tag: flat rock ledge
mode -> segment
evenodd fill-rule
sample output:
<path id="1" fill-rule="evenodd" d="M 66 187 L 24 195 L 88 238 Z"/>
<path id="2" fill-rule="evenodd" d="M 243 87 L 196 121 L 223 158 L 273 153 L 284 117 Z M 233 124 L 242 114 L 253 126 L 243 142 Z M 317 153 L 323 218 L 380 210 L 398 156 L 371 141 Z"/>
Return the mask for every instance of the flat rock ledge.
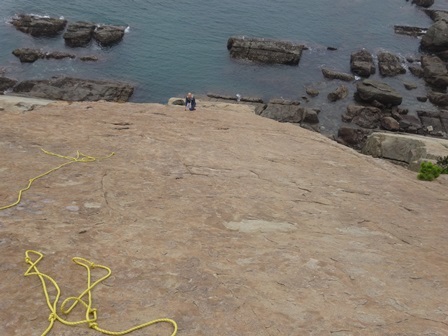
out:
<path id="1" fill-rule="evenodd" d="M 261 63 L 270 64 L 298 65 L 305 45 L 297 44 L 291 42 L 260 38 L 251 38 L 242 36 L 244 37 L 229 37 L 227 44 L 227 49 L 229 50 L 231 58 L 244 59 Z"/>
<path id="2" fill-rule="evenodd" d="M 419 171 L 421 162 L 426 161 L 436 162 L 438 158 L 448 156 L 448 140 L 432 138 L 416 135 L 376 132 L 367 137 L 365 144 L 362 149 L 362 153 L 375 157 L 390 160 L 394 162 L 408 165 L 409 169 L 415 171 Z"/>
<path id="3" fill-rule="evenodd" d="M 130 84 L 114 81 L 89 80 L 69 77 L 60 77 L 47 80 L 26 80 L 21 82 L 13 88 L 12 92 L 28 96 L 53 100 L 78 101 L 96 101 L 103 100 L 115 102 L 125 102 L 129 100 L 133 93 L 134 89 Z"/>

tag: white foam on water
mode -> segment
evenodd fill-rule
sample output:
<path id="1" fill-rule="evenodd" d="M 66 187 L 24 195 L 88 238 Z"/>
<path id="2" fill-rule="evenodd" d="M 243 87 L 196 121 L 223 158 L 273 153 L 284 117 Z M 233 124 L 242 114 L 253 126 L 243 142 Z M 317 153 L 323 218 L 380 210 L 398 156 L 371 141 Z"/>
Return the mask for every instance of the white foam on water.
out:
<path id="1" fill-rule="evenodd" d="M 131 32 L 130 31 L 130 26 L 127 26 L 124 32 L 127 33 Z"/>
<path id="2" fill-rule="evenodd" d="M 355 79 L 356 81 L 361 80 L 361 77 L 360 76 L 356 76 L 355 74 Z"/>

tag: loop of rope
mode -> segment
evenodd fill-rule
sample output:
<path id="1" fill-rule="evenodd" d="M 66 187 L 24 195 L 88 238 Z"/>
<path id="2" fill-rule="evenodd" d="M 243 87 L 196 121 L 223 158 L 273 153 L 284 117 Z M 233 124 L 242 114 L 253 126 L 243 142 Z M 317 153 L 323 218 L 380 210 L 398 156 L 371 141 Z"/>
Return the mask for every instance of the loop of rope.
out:
<path id="1" fill-rule="evenodd" d="M 86 155 L 78 151 L 76 157 L 65 156 L 51 152 L 41 148 L 41 149 L 45 154 L 68 160 L 68 161 L 58 166 L 51 169 L 44 173 L 30 179 L 29 178 L 28 185 L 24 188 L 18 191 L 18 197 L 16 201 L 6 206 L 0 207 L 0 211 L 13 207 L 19 204 L 22 198 L 22 194 L 26 191 L 30 189 L 34 181 L 47 175 L 67 165 L 78 162 L 82 163 L 93 162 L 95 161 L 109 158 L 116 153 L 113 152 L 107 156 L 99 158 L 96 158 L 92 156 Z"/>
<path id="2" fill-rule="evenodd" d="M 50 323 L 46 330 L 43 332 L 42 336 L 47 335 L 51 330 L 55 321 L 58 321 L 65 325 L 72 326 L 83 324 L 87 324 L 88 327 L 106 335 L 117 336 L 125 335 L 137 330 L 159 323 L 168 323 L 172 325 L 174 330 L 171 336 L 176 336 L 178 328 L 175 320 L 164 318 L 151 321 L 144 323 L 123 331 L 115 332 L 100 328 L 97 322 L 97 309 L 92 307 L 92 289 L 111 275 L 111 270 L 109 267 L 96 264 L 83 258 L 76 257 L 72 259 L 76 264 L 84 267 L 87 271 L 87 288 L 81 294 L 76 297 L 70 297 L 64 300 L 60 308 L 62 314 L 68 315 L 75 307 L 80 302 L 86 309 L 85 319 L 78 321 L 69 321 L 61 317 L 57 312 L 57 306 L 61 292 L 57 282 L 51 277 L 39 271 L 36 265 L 43 259 L 43 254 L 39 252 L 31 250 L 27 250 L 25 259 L 26 263 L 30 265 L 24 275 L 26 276 L 37 275 L 41 281 L 47 305 L 51 312 L 48 319 Z M 91 273 L 92 268 L 98 269 L 99 268 L 105 270 L 106 274 L 92 284 Z M 47 280 L 51 283 L 56 290 L 56 296 L 52 303 L 50 299 L 47 287 Z M 72 305 L 67 309 L 64 308 L 69 301 L 73 301 Z M 32 255 L 38 258 L 34 262 L 30 255 Z M 82 299 L 87 294 L 87 302 Z"/>

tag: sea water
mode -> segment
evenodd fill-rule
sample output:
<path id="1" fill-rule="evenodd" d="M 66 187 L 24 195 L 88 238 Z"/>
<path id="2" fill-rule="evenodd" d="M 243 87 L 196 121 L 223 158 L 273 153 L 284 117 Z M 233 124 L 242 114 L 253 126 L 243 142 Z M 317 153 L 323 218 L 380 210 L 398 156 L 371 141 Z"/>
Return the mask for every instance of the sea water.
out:
<path id="1" fill-rule="evenodd" d="M 138 102 L 166 102 L 168 98 L 191 91 L 200 94 L 211 92 L 247 96 L 298 98 L 303 95 L 307 85 L 326 86 L 320 70 L 324 66 L 349 73 L 350 53 L 365 47 L 375 55 L 381 49 L 405 56 L 418 54 L 419 42 L 416 38 L 394 34 L 394 24 L 428 27 L 432 22 L 424 12 L 406 0 L 173 0 L 75 0 L 67 1 L 45 0 L 0 0 L 2 20 L 0 24 L 0 41 L 1 45 L 0 66 L 6 68 L 6 75 L 17 79 L 34 78 L 48 78 L 52 76 L 65 75 L 87 78 L 122 80 L 134 84 L 136 89 L 132 100 Z M 16 13 L 31 13 L 65 18 L 70 22 L 81 20 L 104 24 L 124 25 L 129 27 L 122 42 L 110 48 L 102 48 L 93 42 L 88 48 L 66 48 L 62 36 L 54 38 L 34 38 L 18 31 L 6 22 Z M 227 39 L 233 35 L 241 35 L 279 39 L 302 43 L 311 48 L 304 52 L 299 66 L 261 65 L 245 61 L 231 59 L 226 48 Z M 78 55 L 97 55 L 101 60 L 97 62 L 82 62 L 78 60 L 40 60 L 31 64 L 22 64 L 11 53 L 12 49 L 27 47 L 74 52 Z M 337 48 L 337 51 L 327 51 L 328 46 Z"/>

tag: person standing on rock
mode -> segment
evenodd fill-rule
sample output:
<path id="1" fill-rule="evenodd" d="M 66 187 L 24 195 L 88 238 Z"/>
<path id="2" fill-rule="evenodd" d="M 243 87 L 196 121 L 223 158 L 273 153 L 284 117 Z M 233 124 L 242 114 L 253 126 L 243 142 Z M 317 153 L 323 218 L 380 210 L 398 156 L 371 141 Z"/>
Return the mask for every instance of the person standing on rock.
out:
<path id="1" fill-rule="evenodd" d="M 186 112 L 187 108 L 191 111 L 195 110 L 196 102 L 194 97 L 192 93 L 188 93 L 185 99 L 185 110 Z"/>

